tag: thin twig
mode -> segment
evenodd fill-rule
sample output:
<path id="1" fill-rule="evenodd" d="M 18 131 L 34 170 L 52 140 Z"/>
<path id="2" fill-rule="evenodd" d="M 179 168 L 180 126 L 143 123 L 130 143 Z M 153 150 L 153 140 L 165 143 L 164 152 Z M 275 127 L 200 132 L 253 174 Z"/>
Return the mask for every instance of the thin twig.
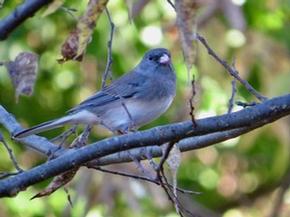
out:
<path id="1" fill-rule="evenodd" d="M 176 143 L 175 141 L 172 141 L 168 143 L 166 148 L 163 154 L 157 169 L 157 173 L 158 173 L 163 170 L 163 166 L 167 159 L 170 153 L 170 152 L 174 146 L 175 142 Z"/>
<path id="2" fill-rule="evenodd" d="M 196 123 L 194 113 L 194 109 L 195 109 L 193 104 L 194 98 L 196 94 L 195 83 L 195 79 L 193 74 L 193 78 L 191 82 L 192 92 L 191 98 L 189 99 L 190 111 L 191 120 L 194 128 L 197 126 Z"/>
<path id="3" fill-rule="evenodd" d="M 182 206 L 178 199 L 174 194 L 173 192 L 173 188 L 171 189 L 168 188 L 169 184 L 170 186 L 169 182 L 168 182 L 164 172 L 164 164 L 168 158 L 171 151 L 177 141 L 172 141 L 167 144 L 167 145 L 161 159 L 157 169 L 156 172 L 156 180 L 158 180 L 165 193 L 167 194 L 169 200 L 174 204 L 177 209 L 176 210 L 181 217 L 183 217 L 183 211 L 187 212 L 188 214 L 192 215 L 192 213 L 190 212 Z"/>
<path id="4" fill-rule="evenodd" d="M 261 101 L 264 101 L 268 98 L 262 95 L 255 89 L 245 80 L 240 77 L 239 74 L 239 73 L 236 68 L 230 65 L 224 60 L 221 59 L 213 50 L 209 45 L 205 38 L 200 35 L 201 34 L 196 33 L 193 37 L 193 40 L 197 40 L 201 42 L 205 47 L 207 50 L 209 55 L 210 55 L 224 67 L 230 74 L 232 76 L 237 80 L 251 93 L 258 99 Z"/>
<path id="5" fill-rule="evenodd" d="M 133 178 L 139 180 L 145 181 L 156 184 L 156 185 L 160 185 L 160 184 L 157 180 L 153 179 L 143 176 L 141 176 L 129 173 L 117 171 L 106 169 L 103 168 L 98 166 L 94 165 L 87 164 L 87 167 L 93 169 L 103 172 L 112 174 L 126 177 Z M 200 194 L 200 192 L 197 192 L 180 188 L 177 188 L 177 189 L 180 193 L 189 194 Z M 172 189 L 174 187 L 170 184 L 167 185 Z"/>
<path id="6" fill-rule="evenodd" d="M 168 182 L 166 177 L 164 173 L 163 167 L 158 171 L 157 175 L 157 179 L 159 182 L 161 187 L 164 191 L 166 194 L 168 198 L 178 209 L 176 210 L 181 217 L 183 217 L 184 216 L 180 209 L 180 204 L 178 204 L 178 203 L 172 189 L 170 189 L 167 187 L 169 183 Z M 167 147 L 169 147 L 168 145 Z"/>
<path id="7" fill-rule="evenodd" d="M 231 96 L 229 100 L 228 114 L 231 113 L 233 108 L 234 104 L 235 95 L 237 91 L 236 86 L 236 79 L 234 78 L 231 83 L 232 85 L 232 91 Z"/>
<path id="8" fill-rule="evenodd" d="M 175 5 L 171 0 L 167 0 L 167 1 L 176 12 L 176 8 Z"/>
<path id="9" fill-rule="evenodd" d="M 181 216 L 183 216 L 183 212 L 185 212 L 191 216 L 193 216 L 193 215 L 190 211 L 185 208 L 179 200 L 177 196 L 176 192 L 173 191 L 178 189 L 176 185 L 172 185 L 173 187 L 172 189 L 168 189 L 166 186 L 170 186 L 170 185 L 166 176 L 164 172 L 164 171 L 163 167 L 160 171 L 160 176 L 157 178 L 161 179 L 162 182 L 164 186 L 161 185 L 166 192 L 169 198 L 173 203 L 175 207 L 177 213 Z M 170 151 L 171 151 L 175 144 L 174 142 L 172 147 L 168 145 L 165 150 L 164 155 L 169 155 Z M 166 189 L 164 188 L 166 187 Z"/>
<path id="10" fill-rule="evenodd" d="M 172 204 L 176 205 L 176 201 L 174 197 L 173 191 L 167 187 L 169 183 L 167 181 L 166 177 L 164 173 L 164 167 L 163 167 L 165 162 L 169 155 L 169 154 L 175 143 L 176 142 L 168 142 L 170 143 L 166 144 L 166 148 L 164 152 L 163 150 L 163 154 L 159 164 L 156 170 L 156 176 L 155 180 L 159 183 L 162 189 L 163 189 L 167 196 L 170 202 L 171 200 Z M 182 216 L 183 216 L 182 213 L 178 213 Z M 163 181 L 164 179 L 165 181 L 165 182 Z M 172 196 L 173 194 L 173 198 Z"/>
<path id="11" fill-rule="evenodd" d="M 155 180 L 150 178 L 149 178 L 145 176 L 141 176 L 137 175 L 124 172 L 117 171 L 106 169 L 103 168 L 96 165 L 92 165 L 88 164 L 87 166 L 88 168 L 92 168 L 103 172 L 112 174 L 116 175 L 123 176 L 136 179 L 140 180 L 154 183 L 158 185 L 160 184 Z"/>
<path id="12" fill-rule="evenodd" d="M 77 12 L 77 9 L 64 6 L 59 7 L 65 12 L 69 14 L 74 20 L 77 20 L 77 18 L 74 13 Z"/>
<path id="13" fill-rule="evenodd" d="M 228 114 L 231 113 L 234 105 L 234 101 L 237 90 L 236 85 L 236 80 L 234 77 L 231 83 L 232 85 L 232 89 L 231 96 L 228 103 Z M 234 58 L 232 65 L 233 68 L 235 68 L 235 60 Z"/>
<path id="14" fill-rule="evenodd" d="M 20 167 L 17 162 L 16 157 L 14 155 L 12 150 L 6 142 L 3 137 L 1 133 L 0 134 L 0 142 L 2 142 L 6 149 L 9 155 L 10 159 L 11 159 L 14 166 L 18 172 L 23 172 L 24 170 L 20 168 Z"/>
<path id="15" fill-rule="evenodd" d="M 107 61 L 105 71 L 103 74 L 102 79 L 102 85 L 101 83 L 102 89 L 106 86 L 106 82 L 108 75 L 111 79 L 112 77 L 111 70 L 111 66 L 113 61 L 112 56 L 112 46 L 114 33 L 115 25 L 112 21 L 110 14 L 107 8 L 108 7 L 105 7 L 105 11 L 107 15 L 110 25 L 111 29 L 110 30 L 110 34 L 109 39 L 107 43 L 108 50 Z"/>
<path id="16" fill-rule="evenodd" d="M 167 195 L 169 200 L 173 203 L 172 204 L 176 205 L 176 201 L 174 197 L 171 195 L 174 195 L 172 191 L 171 190 L 167 188 L 167 186 L 164 182 L 163 180 L 167 180 L 166 179 L 164 172 L 164 164 L 166 161 L 175 143 L 176 142 L 168 142 L 170 143 L 166 144 L 166 147 L 164 151 L 159 164 L 156 170 L 156 179 L 160 184 L 161 187 Z M 181 215 L 182 217 L 182 213 L 178 213 Z"/>
<path id="17" fill-rule="evenodd" d="M 64 186 L 63 188 L 67 196 L 67 199 L 71 207 L 73 207 L 73 205 L 70 194 L 68 188 Z"/>
<path id="18" fill-rule="evenodd" d="M 259 103 L 255 102 L 248 102 L 250 103 L 238 101 L 237 100 L 236 105 L 243 107 L 243 108 L 255 106 Z"/>
<path id="19" fill-rule="evenodd" d="M 177 208 L 176 211 L 182 216 L 183 216 L 183 212 L 187 213 L 190 216 L 195 217 L 193 213 L 192 213 L 182 205 L 182 204 L 179 200 L 177 196 L 178 195 L 175 195 L 173 191 L 173 186 L 172 189 L 168 189 L 171 197 L 172 197 L 172 200 L 174 200 L 174 204 Z M 172 186 L 168 181 L 164 173 L 164 171 L 162 171 L 162 176 L 164 180 L 164 184 L 167 186 Z M 199 193 L 200 195 L 200 192 Z"/>

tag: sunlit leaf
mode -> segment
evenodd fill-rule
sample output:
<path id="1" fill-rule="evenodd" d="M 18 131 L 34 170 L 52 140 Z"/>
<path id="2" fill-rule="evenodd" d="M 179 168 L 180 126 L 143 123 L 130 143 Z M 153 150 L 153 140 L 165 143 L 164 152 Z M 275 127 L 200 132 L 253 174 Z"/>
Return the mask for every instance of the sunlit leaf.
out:
<path id="1" fill-rule="evenodd" d="M 8 71 L 16 92 L 15 97 L 16 95 L 16 101 L 18 101 L 19 95 L 25 95 L 29 96 L 33 94 L 33 89 L 36 78 L 38 67 L 38 55 L 28 52 L 23 52 L 19 54 L 18 55 L 14 61 L 10 61 L 6 63 L 5 64 L 5 65 Z"/>

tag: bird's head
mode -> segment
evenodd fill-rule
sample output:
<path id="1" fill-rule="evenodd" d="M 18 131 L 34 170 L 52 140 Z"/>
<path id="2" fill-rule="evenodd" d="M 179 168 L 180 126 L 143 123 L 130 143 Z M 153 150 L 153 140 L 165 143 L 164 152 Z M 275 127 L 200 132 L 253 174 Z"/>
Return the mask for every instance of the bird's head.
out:
<path id="1" fill-rule="evenodd" d="M 168 76 L 174 80 L 175 79 L 175 75 L 173 65 L 172 65 L 170 52 L 167 49 L 163 48 L 155 48 L 157 49 L 152 49 L 146 52 L 141 62 L 137 66 L 138 70 L 135 70 L 142 74 L 148 76 L 149 74 L 149 76 L 153 75 L 153 76 L 157 75 Z"/>
<path id="2" fill-rule="evenodd" d="M 155 48 L 157 49 L 152 49 L 145 53 L 144 57 L 142 61 L 143 62 L 147 63 L 145 64 L 156 65 L 154 66 L 159 65 L 164 66 L 172 64 L 171 63 L 171 57 L 170 53 L 167 49 L 163 48 Z"/>

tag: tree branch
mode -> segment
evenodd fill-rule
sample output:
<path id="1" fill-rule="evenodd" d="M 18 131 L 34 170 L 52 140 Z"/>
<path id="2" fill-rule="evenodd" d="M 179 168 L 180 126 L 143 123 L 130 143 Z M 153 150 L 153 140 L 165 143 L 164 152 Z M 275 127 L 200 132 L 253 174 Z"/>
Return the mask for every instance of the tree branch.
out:
<path id="1" fill-rule="evenodd" d="M 111 170 L 104 168 L 96 166 L 88 166 L 88 168 L 90 168 L 106 173 L 117 175 L 125 177 L 133 178 L 142 181 L 144 181 L 156 184 L 156 185 L 160 185 L 160 184 L 157 180 L 146 176 L 142 176 L 120 171 Z M 200 192 L 196 192 L 180 188 L 177 188 L 177 191 L 181 193 L 188 194 L 200 194 Z M 173 189 L 173 186 L 170 184 L 167 186 L 171 189 Z"/>
<path id="2" fill-rule="evenodd" d="M 245 133 L 252 130 L 253 128 L 245 127 L 241 128 L 208 134 L 201 136 L 196 136 L 189 138 L 183 139 L 177 144 L 179 148 L 182 152 L 201 148 L 209 146 L 217 143 L 223 141 L 236 137 Z M 162 151 L 160 147 L 156 145 L 153 145 L 148 147 L 136 148 L 130 150 L 130 154 L 126 151 L 122 151 L 115 154 L 109 155 L 90 162 L 90 165 L 104 165 L 113 164 L 132 161 L 132 157 L 137 160 L 142 160 L 147 159 L 147 154 L 150 153 L 154 157 L 158 157 L 162 156 Z M 53 155 L 54 157 L 62 155 L 66 151 L 72 151 L 56 145 L 47 140 L 46 138 L 34 135 L 28 137 L 20 139 L 17 141 L 31 149 L 47 156 Z M 0 122 L 12 135 L 16 132 L 23 129 L 17 122 L 13 116 L 9 113 L 0 105 Z"/>
<path id="3" fill-rule="evenodd" d="M 195 136 L 188 138 L 182 139 L 177 145 L 181 152 L 184 152 L 198 149 L 206 147 L 241 135 L 253 130 L 253 128 L 245 127 L 236 129 L 223 131 L 221 132 L 211 133 L 201 136 Z M 99 159 L 94 160 L 89 163 L 89 165 L 104 165 L 115 164 L 120 163 L 131 162 L 133 158 L 137 160 L 143 160 L 147 159 L 148 152 L 152 158 L 163 156 L 162 155 L 162 151 L 161 147 L 157 145 L 152 146 L 145 147 L 139 148 L 135 148 L 130 150 L 130 154 L 128 151 L 123 151 L 103 157 Z"/>
<path id="4" fill-rule="evenodd" d="M 12 31 L 18 27 L 21 24 L 28 18 L 33 16 L 35 12 L 36 12 L 41 8 L 46 5 L 53 1 L 51 0 L 25 0 L 21 5 L 17 6 L 15 10 L 10 14 L 1 20 L 0 21 L 0 41 L 6 39 Z"/>
<path id="5" fill-rule="evenodd" d="M 163 126 L 157 127 L 151 129 L 105 139 L 79 149 L 73 149 L 65 153 L 57 158 L 17 175 L 0 181 L 0 197 L 13 196 L 20 191 L 25 189 L 29 186 L 60 174 L 77 166 L 80 166 L 94 159 L 100 158 L 105 156 L 134 148 L 149 146 L 153 144 L 160 145 L 173 140 L 179 140 L 193 136 L 202 135 L 245 127 L 255 129 L 290 114 L 290 94 L 286 95 L 267 100 L 260 104 L 244 109 L 240 111 L 224 115 L 196 120 L 196 126 L 194 129 L 191 121 L 187 121 Z"/>
<path id="6" fill-rule="evenodd" d="M 109 10 L 105 6 L 105 11 L 107 15 L 109 21 L 110 27 L 110 32 L 109 39 L 107 43 L 107 50 L 108 52 L 107 57 L 107 61 L 105 70 L 102 76 L 102 83 L 101 85 L 102 89 L 105 88 L 108 75 L 111 80 L 112 80 L 111 66 L 113 62 L 112 55 L 112 46 L 114 33 L 115 29 L 115 25 L 112 20 Z"/>
<path id="7" fill-rule="evenodd" d="M 43 137 L 33 135 L 24 138 L 20 140 L 22 144 L 40 153 L 48 156 L 52 154 L 53 153 L 57 153 L 61 154 L 65 149 L 58 146 L 52 143 L 45 138 Z M 20 125 L 10 113 L 8 113 L 0 104 L 0 124 L 2 124 L 9 132 L 12 135 L 16 132 L 23 130 L 23 129 Z"/>
<path id="8" fill-rule="evenodd" d="M 3 143 L 4 146 L 7 151 L 10 158 L 14 166 L 18 172 L 22 172 L 23 170 L 18 164 L 14 154 L 12 150 L 6 142 L 3 137 L 1 133 L 0 134 L 0 143 Z"/>
<path id="9" fill-rule="evenodd" d="M 268 98 L 262 95 L 245 80 L 242 79 L 239 75 L 239 73 L 235 67 L 230 65 L 224 60 L 221 59 L 209 45 L 205 38 L 197 33 L 193 36 L 194 41 L 195 40 L 197 40 L 202 43 L 202 44 L 207 50 L 209 55 L 211 56 L 225 68 L 230 74 L 233 77 L 237 80 L 252 94 L 258 99 L 261 101 L 263 101 L 267 99 Z"/>
<path id="10" fill-rule="evenodd" d="M 234 78 L 231 83 L 232 85 L 232 91 L 231 96 L 228 103 L 228 113 L 231 113 L 233 109 L 234 105 L 235 96 L 237 91 L 236 84 L 236 79 Z"/>

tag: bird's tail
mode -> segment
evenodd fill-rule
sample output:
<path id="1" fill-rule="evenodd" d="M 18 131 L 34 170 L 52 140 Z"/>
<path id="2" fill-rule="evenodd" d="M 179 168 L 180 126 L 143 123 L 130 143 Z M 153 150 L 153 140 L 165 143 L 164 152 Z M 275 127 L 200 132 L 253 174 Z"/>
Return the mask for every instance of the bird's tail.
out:
<path id="1" fill-rule="evenodd" d="M 67 116 L 57 119 L 45 122 L 35 126 L 28 129 L 23 130 L 15 134 L 13 137 L 18 138 L 20 138 L 25 137 L 30 135 L 35 134 L 60 127 L 67 123 L 69 123 L 71 120 L 72 119 L 68 116 Z"/>

